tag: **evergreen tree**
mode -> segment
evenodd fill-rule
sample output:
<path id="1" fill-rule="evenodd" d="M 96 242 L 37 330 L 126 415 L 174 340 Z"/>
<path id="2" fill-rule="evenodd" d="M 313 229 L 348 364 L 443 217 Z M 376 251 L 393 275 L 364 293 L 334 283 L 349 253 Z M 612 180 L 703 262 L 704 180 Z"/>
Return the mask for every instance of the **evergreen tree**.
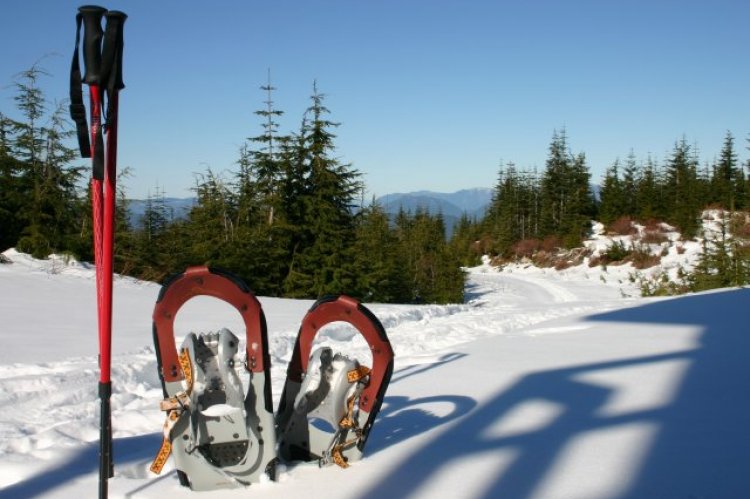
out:
<path id="1" fill-rule="evenodd" d="M 565 131 L 559 134 L 555 131 L 551 142 L 545 171 L 542 178 L 541 193 L 541 235 L 546 236 L 553 235 L 559 237 L 567 247 L 578 246 L 590 227 L 590 219 L 593 213 L 593 201 L 589 186 L 590 176 L 583 153 L 574 157 L 569 153 Z"/>
<path id="2" fill-rule="evenodd" d="M 244 181 L 251 181 L 255 184 L 253 190 L 257 198 L 260 212 L 269 226 L 274 224 L 275 216 L 280 204 L 280 187 L 283 171 L 280 159 L 279 144 L 286 140 L 286 137 L 278 137 L 278 124 L 276 119 L 283 115 L 283 111 L 275 109 L 272 94 L 275 89 L 270 82 L 270 70 L 267 84 L 260 87 L 267 95 L 265 102 L 266 107 L 254 113 L 263 119 L 262 125 L 263 131 L 260 135 L 249 138 L 251 142 L 258 144 L 258 149 L 246 149 L 246 153 L 249 157 L 245 160 L 252 166 L 253 178 L 243 177 Z"/>
<path id="3" fill-rule="evenodd" d="M 703 249 L 695 269 L 689 276 L 688 281 L 692 291 L 702 291 L 710 289 L 744 285 L 750 283 L 750 247 L 746 242 L 735 236 L 729 236 L 728 227 L 732 214 L 725 214 L 723 219 L 719 226 L 718 234 L 704 234 Z"/>
<path id="4" fill-rule="evenodd" d="M 521 183 L 514 164 L 510 162 L 506 168 L 499 173 L 499 179 L 494 191 L 489 211 L 489 228 L 494 245 L 494 251 L 498 254 L 505 254 L 510 248 L 513 243 L 521 238 L 521 231 L 518 222 L 519 215 L 522 211 L 520 204 Z"/>
<path id="5" fill-rule="evenodd" d="M 623 203 L 623 212 L 620 214 L 633 218 L 637 217 L 639 213 L 638 198 L 638 175 L 639 169 L 635 155 L 632 148 L 626 159 L 623 171 L 622 187 Z"/>
<path id="6" fill-rule="evenodd" d="M 666 163 L 665 189 L 664 189 L 667 220 L 678 227 L 685 238 L 691 238 L 695 236 L 698 226 L 698 219 L 701 203 L 698 192 L 697 165 L 691 147 L 684 138 L 676 142 L 671 156 Z"/>
<path id="7" fill-rule="evenodd" d="M 727 131 L 719 159 L 714 166 L 713 170 L 713 174 L 710 180 L 711 194 L 710 202 L 717 203 L 731 212 L 744 207 L 745 203 L 745 181 L 744 174 L 739 166 L 737 155 L 734 149 L 734 138 L 731 133 Z"/>
<path id="8" fill-rule="evenodd" d="M 475 266 L 479 264 L 484 253 L 484 249 L 481 244 L 481 235 L 480 231 L 481 227 L 476 221 L 464 213 L 455 227 L 449 243 L 450 250 L 457 256 L 461 265 L 468 267 Z"/>
<path id="9" fill-rule="evenodd" d="M 644 221 L 664 217 L 662 186 L 658 170 L 658 166 L 649 155 L 637 178 L 637 189 L 636 200 L 637 210 L 636 214 L 638 218 Z"/>
<path id="10" fill-rule="evenodd" d="M 236 232 L 235 222 L 236 218 L 233 192 L 224 180 L 208 168 L 205 174 L 198 175 L 193 189 L 196 195 L 196 203 L 191 209 L 188 216 L 188 226 L 192 236 L 190 250 L 197 263 L 216 265 L 221 266 L 228 248 L 235 238 Z M 161 211 L 155 210 L 155 220 L 160 220 Z"/>
<path id="11" fill-rule="evenodd" d="M 295 246 L 292 259 L 293 263 L 285 284 L 287 294 L 292 296 L 318 297 L 326 294 L 339 293 L 354 286 L 355 278 L 352 269 L 351 247 L 354 236 L 354 217 L 351 209 L 362 187 L 359 178 L 360 174 L 348 164 L 342 164 L 333 156 L 335 136 L 331 129 L 340 125 L 326 118 L 330 112 L 324 105 L 324 94 L 318 93 L 317 84 L 313 85 L 312 105 L 307 110 L 300 139 L 303 146 L 298 150 L 299 158 L 306 166 L 308 175 L 304 180 L 302 214 L 303 225 L 310 231 L 311 244 L 306 247 Z"/>
<path id="12" fill-rule="evenodd" d="M 402 211 L 396 218 L 396 237 L 399 243 L 399 254 L 405 265 L 412 302 L 451 303 L 462 302 L 465 279 L 458 257 L 451 251 L 445 240 L 445 229 L 442 217 L 434 216 L 419 208 L 413 217 Z"/>
<path id="13" fill-rule="evenodd" d="M 13 122 L 0 112 L 0 248 L 0 252 L 15 245 L 20 237 L 23 226 L 21 213 L 25 206 L 24 191 L 27 191 L 19 185 L 21 181 L 20 177 L 24 165 L 12 155 L 11 129 Z"/>
<path id="14" fill-rule="evenodd" d="M 605 224 L 610 224 L 626 213 L 626 196 L 623 182 L 619 177 L 619 160 L 616 160 L 610 168 L 605 172 L 605 176 L 600 189 L 599 220 Z"/>
<path id="15" fill-rule="evenodd" d="M 11 123 L 15 129 L 13 151 L 21 167 L 15 184 L 24 195 L 25 203 L 20 208 L 19 216 L 23 225 L 22 236 L 18 242 L 18 248 L 37 257 L 45 257 L 52 252 L 64 250 L 72 246 L 72 239 L 80 230 L 80 205 L 76 186 L 81 176 L 81 169 L 68 166 L 76 156 L 76 152 L 64 144 L 73 133 L 64 117 L 64 106 L 56 106 L 45 125 L 43 121 L 47 113 L 47 100 L 38 85 L 38 79 L 47 74 L 36 65 L 21 74 L 15 83 L 16 93 L 14 99 L 24 121 Z"/>
<path id="16" fill-rule="evenodd" d="M 170 225 L 173 220 L 173 215 L 165 203 L 164 194 L 157 186 L 155 194 L 148 193 L 144 213 L 140 220 L 140 227 L 134 237 L 134 247 L 137 258 L 133 270 L 136 276 L 142 279 L 159 282 L 169 275 L 181 270 L 179 267 L 170 265 L 174 256 L 185 248 L 180 244 L 175 244 L 169 238 Z"/>
<path id="17" fill-rule="evenodd" d="M 513 163 L 509 163 L 505 169 L 501 169 L 490 206 L 482 223 L 483 231 L 491 238 L 493 245 L 493 251 L 497 254 L 507 254 L 515 242 L 525 239 L 539 237 L 540 231 L 540 186 L 536 172 L 518 171 Z"/>
<path id="18" fill-rule="evenodd" d="M 405 267 L 399 257 L 396 237 L 390 226 L 388 216 L 380 205 L 373 201 L 371 205 L 361 211 L 356 218 L 355 238 L 353 247 L 354 263 L 354 272 L 356 276 L 356 286 L 351 293 L 364 300 L 378 302 L 405 302 L 410 300 L 409 289 L 406 277 Z"/>

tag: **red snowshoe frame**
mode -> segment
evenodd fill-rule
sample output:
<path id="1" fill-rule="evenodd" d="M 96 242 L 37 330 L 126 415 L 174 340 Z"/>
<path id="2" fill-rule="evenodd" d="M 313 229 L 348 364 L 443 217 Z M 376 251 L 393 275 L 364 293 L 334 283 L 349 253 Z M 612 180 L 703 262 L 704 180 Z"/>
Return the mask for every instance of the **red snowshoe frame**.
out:
<path id="1" fill-rule="evenodd" d="M 270 356 L 268 348 L 265 317 L 260 304 L 245 283 L 231 273 L 218 269 L 203 266 L 188 268 L 184 273 L 176 275 L 166 282 L 161 289 L 153 315 L 153 329 L 154 341 L 158 348 L 157 353 L 160 371 L 165 387 L 165 397 L 167 384 L 183 381 L 185 378 L 179 363 L 174 334 L 174 318 L 181 307 L 191 298 L 202 295 L 214 297 L 227 302 L 234 306 L 241 315 L 245 324 L 247 345 L 247 366 L 249 371 L 258 373 L 265 372 L 267 384 L 267 398 L 271 409 L 272 405 L 270 393 Z M 253 344 L 262 348 L 260 353 L 252 349 Z"/>
<path id="2" fill-rule="evenodd" d="M 394 353 L 383 326 L 373 313 L 353 298 L 344 295 L 323 297 L 314 304 L 303 319 L 287 373 L 287 378 L 277 414 L 277 424 L 279 432 L 280 453 L 283 458 L 289 460 L 329 460 L 320 447 L 328 445 L 318 441 L 323 435 L 307 421 L 306 416 L 295 413 L 294 402 L 307 370 L 315 335 L 327 324 L 339 321 L 349 323 L 359 331 L 368 343 L 372 354 L 373 365 L 369 375 L 369 380 L 358 399 L 359 417 L 357 433 L 355 437 L 356 445 L 343 449 L 340 455 L 344 458 L 344 462 L 358 460 L 361 456 L 372 426 L 383 402 L 384 395 L 392 374 L 394 363 Z M 345 465 L 338 459 L 333 459 L 340 465 Z"/>
<path id="3" fill-rule="evenodd" d="M 157 352 L 158 367 L 165 398 L 161 409 L 167 411 L 164 443 L 151 469 L 158 474 L 172 452 L 181 484 L 196 490 L 212 490 L 218 488 L 235 487 L 259 481 L 261 474 L 275 475 L 276 445 L 271 391 L 270 364 L 265 318 L 260 304 L 243 281 L 230 273 L 207 267 L 192 267 L 167 281 L 161 289 L 153 314 L 153 337 Z M 179 354 L 175 348 L 174 321 L 178 311 L 189 299 L 202 295 L 215 297 L 232 305 L 242 316 L 246 331 L 246 369 L 250 375 L 246 393 L 239 392 L 229 377 L 237 378 L 234 368 L 239 340 L 228 330 L 199 336 L 189 333 Z M 234 417 L 219 417 L 207 411 L 215 405 L 233 411 Z M 215 345 L 212 352 L 206 344 Z"/>

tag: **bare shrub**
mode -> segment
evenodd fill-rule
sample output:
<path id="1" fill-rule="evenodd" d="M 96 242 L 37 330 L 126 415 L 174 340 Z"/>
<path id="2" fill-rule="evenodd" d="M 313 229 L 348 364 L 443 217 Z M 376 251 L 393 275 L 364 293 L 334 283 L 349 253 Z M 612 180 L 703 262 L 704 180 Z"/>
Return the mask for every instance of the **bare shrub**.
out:
<path id="1" fill-rule="evenodd" d="M 632 264 L 634 268 L 640 270 L 652 267 L 658 265 L 661 261 L 661 256 L 652 254 L 646 249 L 640 248 L 633 251 L 628 258 Z"/>
<path id="2" fill-rule="evenodd" d="M 563 243 L 558 237 L 554 236 L 548 236 L 541 242 L 541 250 L 548 252 L 555 252 L 559 250 L 559 249 L 563 247 Z"/>
<path id="3" fill-rule="evenodd" d="M 631 235 L 635 234 L 638 230 L 634 227 L 633 220 L 627 216 L 623 216 L 610 223 L 607 228 L 607 232 L 612 234 L 619 235 Z"/>
<path id="4" fill-rule="evenodd" d="M 730 231 L 736 236 L 744 238 L 750 237 L 750 214 L 746 213 L 735 213 L 731 219 L 730 227 Z"/>
<path id="5" fill-rule="evenodd" d="M 566 269 L 572 266 L 573 264 L 574 263 L 566 259 L 559 259 L 555 264 L 554 266 L 555 270 L 561 271 Z"/>
<path id="6" fill-rule="evenodd" d="M 663 221 L 656 219 L 648 219 L 641 224 L 644 226 L 644 232 L 665 232 L 666 230 L 664 226 Z"/>
<path id="7" fill-rule="evenodd" d="M 640 240 L 646 244 L 661 244 L 670 240 L 661 230 L 659 231 L 644 230 L 644 232 Z"/>
<path id="8" fill-rule="evenodd" d="M 525 239 L 520 241 L 519 241 L 512 246 L 512 251 L 515 256 L 519 258 L 525 257 L 530 258 L 541 248 L 542 244 L 539 239 Z"/>

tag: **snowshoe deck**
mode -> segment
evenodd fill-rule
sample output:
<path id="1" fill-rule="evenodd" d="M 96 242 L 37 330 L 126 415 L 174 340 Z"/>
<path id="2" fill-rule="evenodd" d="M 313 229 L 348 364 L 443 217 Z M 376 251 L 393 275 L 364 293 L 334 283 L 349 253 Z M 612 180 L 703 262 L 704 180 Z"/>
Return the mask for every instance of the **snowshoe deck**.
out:
<path id="1" fill-rule="evenodd" d="M 205 267 L 192 267 L 167 282 L 162 288 L 153 313 L 153 332 L 165 400 L 161 408 L 167 412 L 164 444 L 151 469 L 158 473 L 171 451 L 182 484 L 197 490 L 236 487 L 258 481 L 263 473 L 274 474 L 276 458 L 276 444 L 270 383 L 270 365 L 265 318 L 259 302 L 240 279 L 228 273 Z M 245 366 L 249 376 L 249 384 L 246 394 L 236 368 L 244 362 L 239 356 L 239 339 L 229 330 L 223 329 L 216 333 L 188 334 L 179 353 L 175 349 L 174 320 L 180 308 L 190 299 L 200 295 L 214 296 L 233 305 L 242 316 L 246 330 L 246 355 Z"/>
<path id="2" fill-rule="evenodd" d="M 322 298 L 314 304 L 304 318 L 296 341 L 276 419 L 279 436 L 279 454 L 285 460 L 318 460 L 320 465 L 335 463 L 343 467 L 361 458 L 371 429 L 381 405 L 392 374 L 394 358 L 393 351 L 382 324 L 369 310 L 354 299 L 344 295 Z M 356 328 L 369 344 L 373 362 L 371 369 L 328 348 L 321 348 L 311 354 L 313 340 L 323 326 L 336 321 L 347 322 Z"/>

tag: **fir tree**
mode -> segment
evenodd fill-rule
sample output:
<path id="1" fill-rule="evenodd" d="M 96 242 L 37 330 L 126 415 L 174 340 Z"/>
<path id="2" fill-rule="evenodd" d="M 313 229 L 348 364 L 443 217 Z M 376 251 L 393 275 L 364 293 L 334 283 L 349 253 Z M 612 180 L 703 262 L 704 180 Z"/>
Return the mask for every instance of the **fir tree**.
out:
<path id="1" fill-rule="evenodd" d="M 623 203 L 623 211 L 620 215 L 628 216 L 632 218 L 637 217 L 639 212 L 638 199 L 638 173 L 639 169 L 635 155 L 632 148 L 626 159 L 623 169 L 622 187 Z"/>
<path id="2" fill-rule="evenodd" d="M 574 157 L 569 153 L 565 131 L 560 133 L 554 132 L 544 173 L 542 178 L 541 193 L 541 236 L 553 235 L 559 237 L 567 247 L 573 247 L 579 244 L 589 229 L 589 222 L 594 208 L 589 186 L 590 176 L 583 153 Z"/>
<path id="3" fill-rule="evenodd" d="M 626 196 L 623 182 L 619 176 L 619 160 L 616 160 L 610 168 L 605 172 L 605 176 L 600 189 L 599 220 L 605 224 L 610 224 L 626 213 Z"/>
<path id="4" fill-rule="evenodd" d="M 45 125 L 44 119 L 47 114 L 47 100 L 38 85 L 39 79 L 47 73 L 36 65 L 20 74 L 15 83 L 16 93 L 14 100 L 24 120 L 10 123 L 15 130 L 12 150 L 20 165 L 16 186 L 24 195 L 25 202 L 21 209 L 22 236 L 18 242 L 18 248 L 37 257 L 45 257 L 52 252 L 64 250 L 72 246 L 72 239 L 80 230 L 80 205 L 76 186 L 81 176 L 81 169 L 68 166 L 76 156 L 75 150 L 66 146 L 65 142 L 73 133 L 64 117 L 64 106 L 56 106 Z"/>
<path id="5" fill-rule="evenodd" d="M 691 147 L 684 138 L 675 143 L 671 157 L 666 161 L 665 198 L 667 220 L 678 227 L 685 238 L 691 238 L 695 236 L 698 226 L 698 217 L 701 206 L 697 176 L 697 163 Z"/>
<path id="6" fill-rule="evenodd" d="M 367 301 L 384 302 L 404 302 L 410 299 L 406 276 L 406 270 L 403 262 L 399 257 L 396 237 L 390 226 L 388 216 L 380 205 L 374 202 L 362 211 L 356 217 L 355 237 L 353 246 L 354 266 L 353 270 L 356 276 L 356 286 L 351 293 Z"/>
<path id="7" fill-rule="evenodd" d="M 0 251 L 15 246 L 20 236 L 24 225 L 20 214 L 25 205 L 24 193 L 25 189 L 19 185 L 24 165 L 12 155 L 11 144 L 11 131 L 12 121 L 0 112 L 0 229 Z"/>
<path id="8" fill-rule="evenodd" d="M 458 258 L 462 266 L 469 267 L 477 265 L 481 262 L 481 258 L 485 252 L 485 248 L 482 247 L 481 240 L 481 225 L 464 213 L 455 227 L 449 243 L 450 249 Z"/>
<path id="9" fill-rule="evenodd" d="M 636 217 L 644 221 L 664 217 L 664 212 L 662 190 L 662 183 L 659 176 L 658 166 L 649 155 L 639 174 L 637 180 L 637 187 L 636 202 L 637 208 Z"/>
<path id="10" fill-rule="evenodd" d="M 352 207 L 362 187 L 359 178 L 360 174 L 349 165 L 340 163 L 333 155 L 335 150 L 333 129 L 340 125 L 326 118 L 330 112 L 324 105 L 324 94 L 318 93 L 317 84 L 313 84 L 312 105 L 307 110 L 300 139 L 299 158 L 308 174 L 304 181 L 301 197 L 303 201 L 302 223 L 309 231 L 309 239 L 303 238 L 299 242 L 311 242 L 309 246 L 295 245 L 292 266 L 285 284 L 287 293 L 291 296 L 319 297 L 326 294 L 339 293 L 353 286 L 355 279 L 352 270 L 351 244 L 354 238 L 354 222 Z"/>
<path id="11" fill-rule="evenodd" d="M 413 302 L 441 303 L 462 302 L 465 279 L 458 257 L 451 251 L 446 242 L 444 222 L 441 216 L 432 216 L 424 210 L 418 209 L 413 217 L 402 210 L 396 218 L 396 236 L 399 246 L 399 255 L 405 266 L 411 298 Z"/>

